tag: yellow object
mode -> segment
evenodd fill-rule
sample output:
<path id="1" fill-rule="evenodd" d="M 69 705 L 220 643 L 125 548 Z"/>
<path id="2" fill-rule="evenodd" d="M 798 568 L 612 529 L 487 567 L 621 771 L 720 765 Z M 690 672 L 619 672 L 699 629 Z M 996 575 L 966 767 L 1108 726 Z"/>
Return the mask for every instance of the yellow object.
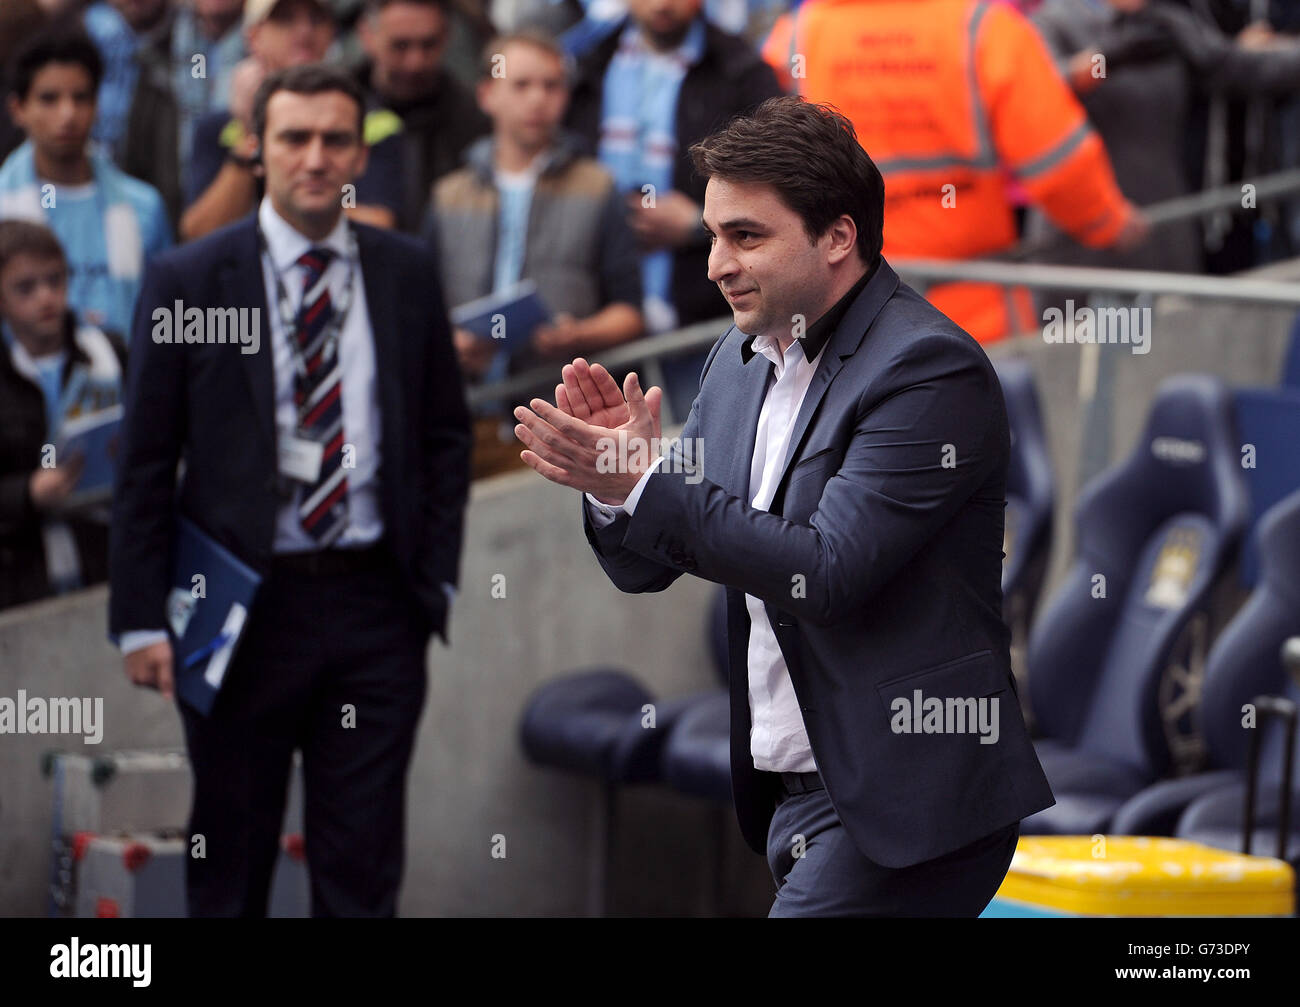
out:
<path id="1" fill-rule="evenodd" d="M 387 109 L 376 109 L 366 114 L 363 125 L 364 142 L 369 146 L 373 146 L 385 139 L 401 132 L 403 128 L 403 122 L 397 114 Z"/>
<path id="2" fill-rule="evenodd" d="M 1178 839 L 1123 836 L 1021 836 L 1007 875 L 995 898 L 1078 915 L 1105 916 L 1253 916 L 1293 915 L 1295 908 L 1295 878 L 1289 863 L 1271 857 L 1249 856 Z"/>
<path id="3" fill-rule="evenodd" d="M 232 148 L 243 139 L 245 132 L 243 125 L 239 120 L 233 118 L 226 123 L 219 135 L 219 144 L 225 148 Z"/>

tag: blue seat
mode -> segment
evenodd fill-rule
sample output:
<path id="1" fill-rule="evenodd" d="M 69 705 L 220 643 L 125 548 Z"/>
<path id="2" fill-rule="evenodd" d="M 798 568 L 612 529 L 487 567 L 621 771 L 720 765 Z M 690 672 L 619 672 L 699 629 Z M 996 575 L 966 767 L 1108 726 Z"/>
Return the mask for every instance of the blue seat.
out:
<path id="1" fill-rule="evenodd" d="M 1193 801 L 1181 816 L 1176 833 L 1178 837 L 1215 847 L 1240 852 L 1242 848 L 1245 783 L 1235 783 L 1215 790 Z M 1277 849 L 1280 793 L 1275 783 L 1272 789 L 1264 788 L 1257 808 L 1250 852 L 1257 855 L 1275 856 Z M 1292 811 L 1283 857 L 1294 866 L 1300 867 L 1300 831 L 1295 824 L 1295 811 L 1300 805 L 1300 795 L 1294 787 L 1290 804 Z M 1300 696 L 1293 696 L 1298 702 Z"/>
<path id="2" fill-rule="evenodd" d="M 1257 696 L 1284 694 L 1289 686 L 1278 655 L 1285 640 L 1300 634 L 1300 493 L 1300 489 L 1270 510 L 1253 534 L 1254 546 L 1264 558 L 1263 575 L 1257 588 L 1219 636 L 1207 660 L 1198 720 L 1206 751 L 1207 771 L 1180 778 L 1156 782 L 1130 799 L 1115 813 L 1111 832 L 1138 835 L 1175 835 L 1184 813 L 1193 802 L 1211 793 L 1230 790 L 1234 797 L 1219 796 L 1227 804 L 1202 805 L 1188 822 L 1206 839 L 1211 826 L 1196 823 L 1220 820 L 1220 811 L 1236 812 L 1226 826 L 1236 834 L 1229 847 L 1239 847 L 1249 735 L 1242 722 L 1242 709 Z M 1282 764 L 1280 725 L 1269 725 L 1261 757 L 1262 787 L 1276 795 Z"/>
<path id="3" fill-rule="evenodd" d="M 662 750 L 662 774 L 664 782 L 678 792 L 726 803 L 732 801 L 729 738 L 729 697 L 727 689 L 723 688 L 698 699 L 679 717 Z M 715 669 L 724 686 L 727 680 L 728 655 L 726 590 L 719 586 L 714 595 L 709 612 L 709 643 Z"/>
<path id="4" fill-rule="evenodd" d="M 1075 560 L 1034 626 L 1029 647 L 1029 691 L 1042 738 L 1035 743 L 1058 804 L 1023 821 L 1025 834 L 1090 834 L 1105 830 L 1122 802 L 1167 772 L 1172 761 L 1163 709 L 1176 705 L 1160 695 L 1162 683 L 1176 682 L 1176 669 L 1195 667 L 1208 648 L 1208 608 L 1212 589 L 1235 554 L 1248 512 L 1228 391 L 1217 378 L 1185 374 L 1165 381 L 1157 391 L 1143 432 L 1128 458 L 1092 481 L 1081 493 L 1076 509 L 1077 546 Z"/>
<path id="5" fill-rule="evenodd" d="M 1032 368 L 1024 358 L 1006 357 L 994 361 L 1004 396 L 1010 426 L 1011 452 L 1007 483 L 1002 582 L 1004 618 L 1011 632 L 1011 659 L 1026 720 L 1032 726 L 1025 656 L 1029 632 L 1038 604 L 1050 554 L 1055 500 L 1053 470 Z"/>
<path id="6" fill-rule="evenodd" d="M 1251 732 L 1242 726 L 1242 705 L 1262 694 L 1280 695 L 1300 705 L 1299 668 L 1293 667 L 1291 677 L 1282 672 L 1280 655 L 1285 642 L 1300 635 L 1300 491 L 1272 509 L 1261 524 L 1260 548 L 1263 559 L 1261 583 L 1230 628 L 1231 635 L 1222 646 L 1232 649 L 1233 660 L 1256 662 L 1261 668 L 1241 671 L 1248 685 L 1221 699 L 1236 706 L 1224 710 L 1214 734 L 1215 743 L 1238 766 L 1243 766 Z M 1246 782 L 1240 777 L 1191 801 L 1177 823 L 1175 835 L 1223 848 L 1240 849 L 1243 834 Z M 1283 722 L 1272 720 L 1258 725 L 1261 730 L 1258 777 L 1258 794 L 1251 852 L 1272 855 L 1278 847 L 1279 816 L 1287 740 Z M 1293 812 L 1285 845 L 1286 859 L 1300 866 L 1300 826 Z M 1300 783 L 1293 778 L 1291 808 L 1300 810 Z M 1292 761 L 1294 767 L 1299 752 L 1293 738 Z"/>
<path id="7" fill-rule="evenodd" d="M 534 764 L 591 777 L 601 784 L 595 827 L 600 837 L 594 850 L 587 910 L 593 916 L 607 913 L 608 867 L 614 841 L 617 791 L 623 785 L 652 783 L 661 780 L 662 748 L 678 718 L 700 698 L 698 694 L 667 701 L 656 700 L 650 691 L 623 669 L 602 667 L 573 672 L 540 685 L 526 702 L 520 721 L 520 741 L 526 757 Z"/>
<path id="8" fill-rule="evenodd" d="M 1298 313 L 1291 330 L 1288 350 L 1283 365 L 1280 385 L 1300 390 L 1300 315 Z"/>
<path id="9" fill-rule="evenodd" d="M 659 753 L 667 733 L 663 713 L 652 694 L 626 671 L 613 668 L 596 668 L 571 673 L 540 685 L 527 702 L 520 724 L 521 743 L 527 758 L 535 764 L 586 775 L 608 783 L 623 784 L 657 781 L 659 774 Z M 654 706 L 655 730 L 642 727 L 646 706 Z"/>
<path id="10" fill-rule="evenodd" d="M 1234 418 L 1241 448 L 1242 469 L 1250 494 L 1251 526 L 1255 527 L 1266 512 L 1300 486 L 1300 387 L 1292 388 L 1244 388 L 1234 392 Z M 1255 586 L 1261 561 L 1256 547 L 1257 537 L 1248 536 L 1243 548 L 1239 572 L 1240 585 L 1248 590 Z"/>
<path id="11" fill-rule="evenodd" d="M 678 720 L 663 750 L 663 781 L 678 792 L 725 803 L 732 802 L 729 732 L 730 701 L 725 689 L 702 698 L 691 706 Z"/>

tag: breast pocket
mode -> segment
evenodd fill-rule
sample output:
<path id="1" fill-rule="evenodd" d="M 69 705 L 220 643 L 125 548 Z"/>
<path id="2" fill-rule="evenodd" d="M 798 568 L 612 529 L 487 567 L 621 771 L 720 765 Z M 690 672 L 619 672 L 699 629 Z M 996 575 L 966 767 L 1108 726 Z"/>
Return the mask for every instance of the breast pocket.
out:
<path id="1" fill-rule="evenodd" d="M 789 520 L 800 522 L 806 520 L 816 509 L 826 483 L 835 475 L 842 463 L 842 456 L 837 448 L 829 447 L 800 460 L 791 469 L 785 487 L 781 514 Z"/>
<path id="2" fill-rule="evenodd" d="M 953 739 L 979 737 L 983 744 L 995 744 L 999 737 L 1003 701 L 1015 702 L 1010 690 L 1010 671 L 995 661 L 992 650 L 983 650 L 944 663 L 916 670 L 890 679 L 877 685 L 877 690 L 894 734 L 938 736 Z"/>
<path id="3" fill-rule="evenodd" d="M 837 472 L 843 460 L 838 448 L 831 446 L 798 460 L 790 470 L 789 485 L 820 475 L 823 483 Z"/>

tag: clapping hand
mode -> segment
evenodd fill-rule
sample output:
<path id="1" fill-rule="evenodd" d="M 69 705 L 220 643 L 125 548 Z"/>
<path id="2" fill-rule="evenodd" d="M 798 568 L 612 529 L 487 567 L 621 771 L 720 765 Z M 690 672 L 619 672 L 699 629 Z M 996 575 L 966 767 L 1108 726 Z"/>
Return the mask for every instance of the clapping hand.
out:
<path id="1" fill-rule="evenodd" d="M 603 365 L 590 365 L 581 357 L 562 368 L 563 383 L 556 386 L 556 406 L 536 397 L 527 407 L 518 406 L 513 413 L 519 422 L 514 431 L 526 448 L 520 458 L 548 480 L 586 492 L 611 505 L 620 505 L 654 459 L 650 450 L 635 450 L 638 439 L 657 445 L 661 432 L 660 413 L 663 391 L 656 386 L 643 393 L 635 372 L 628 375 L 622 391 Z M 615 464 L 597 464 L 602 455 L 615 459 Z"/>

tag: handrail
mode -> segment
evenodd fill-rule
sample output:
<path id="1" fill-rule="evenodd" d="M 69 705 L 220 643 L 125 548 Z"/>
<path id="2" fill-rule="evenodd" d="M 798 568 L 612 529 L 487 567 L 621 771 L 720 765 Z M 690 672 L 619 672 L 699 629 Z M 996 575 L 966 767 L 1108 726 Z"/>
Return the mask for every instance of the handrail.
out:
<path id="1" fill-rule="evenodd" d="M 646 337 L 599 352 L 588 354 L 587 358 L 612 370 L 683 353 L 708 349 L 732 324 L 731 317 L 722 317 L 660 334 Z M 559 381 L 561 364 L 557 362 L 528 370 L 491 384 L 471 387 L 466 395 L 471 405 L 504 398 L 510 399 L 521 394 L 534 393 L 540 388 L 551 390 Z"/>
<path id="2" fill-rule="evenodd" d="M 1280 306 L 1300 306 L 1300 283 L 1195 274 L 1055 265 L 1021 261 L 1025 255 L 1044 253 L 1052 241 L 1027 241 L 1000 255 L 975 260 L 896 259 L 889 262 L 903 278 L 922 286 L 938 282 L 976 282 L 1041 289 L 1083 289 L 1113 293 L 1170 295 Z M 661 358 L 709 348 L 733 324 L 728 316 L 643 338 L 588 356 L 612 369 L 641 364 L 650 372 L 644 384 L 661 383 L 655 379 Z M 1241 182 L 1164 201 L 1141 208 L 1154 227 L 1228 208 L 1241 209 Z M 467 393 L 471 406 L 553 388 L 559 377 L 559 364 L 541 366 L 488 385 L 472 386 Z M 1300 169 L 1291 169 L 1262 176 L 1254 181 L 1256 202 L 1300 192 Z"/>
<path id="3" fill-rule="evenodd" d="M 1170 224 L 1227 210 L 1243 211 L 1250 208 L 1242 206 L 1242 185 L 1253 184 L 1256 203 L 1300 193 L 1300 168 L 1293 168 L 1261 176 L 1253 181 L 1242 181 L 1175 197 L 1141 207 L 1142 213 L 1154 229 Z M 987 258 L 996 261 L 1032 261 L 1035 257 L 1056 252 L 1076 245 L 1068 234 L 1057 231 L 1040 237 L 1023 240 L 1011 249 Z"/>
<path id="4" fill-rule="evenodd" d="M 1261 279 L 1209 276 L 1194 274 L 968 260 L 931 260 L 913 259 L 890 262 L 901 276 L 920 281 L 963 281 L 1047 289 L 1084 289 L 1114 293 L 1172 295 L 1267 305 L 1300 307 L 1300 284 Z M 590 354 L 589 358 L 613 370 L 687 352 L 708 349 L 732 325 L 731 318 L 722 317 Z M 490 385 L 474 386 L 467 392 L 471 405 L 514 397 L 544 388 L 549 391 L 559 380 L 559 363 L 531 369 Z"/>
<path id="5" fill-rule="evenodd" d="M 1230 277 L 1185 273 L 971 260 L 901 259 L 890 263 L 900 275 L 928 282 L 975 282 L 1046 289 L 1084 289 L 1117 293 L 1167 295 L 1278 305 L 1300 305 L 1300 283 L 1239 277 Z"/>

